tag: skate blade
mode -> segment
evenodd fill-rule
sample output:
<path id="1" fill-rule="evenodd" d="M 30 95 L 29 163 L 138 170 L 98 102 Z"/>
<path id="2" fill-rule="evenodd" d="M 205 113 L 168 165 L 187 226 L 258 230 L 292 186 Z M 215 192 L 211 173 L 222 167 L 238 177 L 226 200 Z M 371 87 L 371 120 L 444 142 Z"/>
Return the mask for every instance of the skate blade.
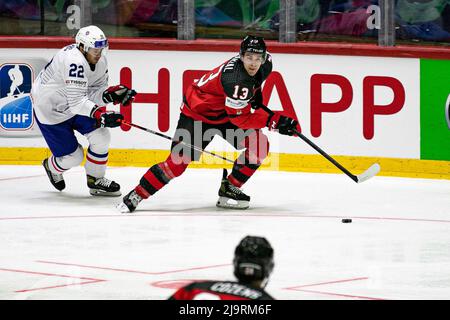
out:
<path id="1" fill-rule="evenodd" d="M 126 204 L 122 202 L 118 204 L 117 204 L 115 208 L 121 213 L 131 213 L 129 209 L 126 205 Z"/>
<path id="2" fill-rule="evenodd" d="M 120 196 L 122 195 L 120 190 L 115 192 L 108 192 L 103 190 L 95 189 L 90 189 L 90 194 L 93 196 L 97 196 L 114 197 Z"/>
<path id="3" fill-rule="evenodd" d="M 219 198 L 216 204 L 217 207 L 229 209 L 244 210 L 248 208 L 249 206 L 249 201 L 241 200 L 235 200 L 230 198 L 224 197 L 219 197 Z"/>

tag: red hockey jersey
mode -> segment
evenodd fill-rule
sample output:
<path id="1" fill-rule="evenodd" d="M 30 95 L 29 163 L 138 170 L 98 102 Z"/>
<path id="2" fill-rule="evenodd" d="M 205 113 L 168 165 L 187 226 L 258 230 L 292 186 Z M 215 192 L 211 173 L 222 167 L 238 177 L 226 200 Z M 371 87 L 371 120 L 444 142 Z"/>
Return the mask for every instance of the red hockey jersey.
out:
<path id="1" fill-rule="evenodd" d="M 176 291 L 168 300 L 275 300 L 270 295 L 263 290 L 233 281 L 203 281 L 201 282 L 194 282 Z"/>
<path id="2" fill-rule="evenodd" d="M 233 58 L 202 76 L 198 81 L 194 81 L 187 89 L 184 96 L 184 104 L 182 105 L 181 112 L 195 120 L 199 120 L 211 124 L 222 124 L 229 121 L 238 127 L 244 129 L 258 129 L 266 126 L 268 118 L 268 114 L 261 111 L 252 112 L 250 101 L 258 90 L 260 95 L 261 85 L 267 78 L 272 70 L 272 57 L 268 54 L 265 63 L 262 64 L 256 75 L 252 77 L 247 73 L 239 56 Z"/>

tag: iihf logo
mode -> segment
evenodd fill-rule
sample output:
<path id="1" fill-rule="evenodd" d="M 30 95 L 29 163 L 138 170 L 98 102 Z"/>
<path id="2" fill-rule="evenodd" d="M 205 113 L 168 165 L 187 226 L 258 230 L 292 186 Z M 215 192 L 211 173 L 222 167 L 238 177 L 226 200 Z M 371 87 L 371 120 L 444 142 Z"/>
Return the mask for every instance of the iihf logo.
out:
<path id="1" fill-rule="evenodd" d="M 0 126 L 6 130 L 27 130 L 31 128 L 33 124 L 32 104 L 31 103 L 30 94 L 33 77 L 33 73 L 32 69 L 29 65 L 21 63 L 13 64 L 8 63 L 0 65 Z"/>

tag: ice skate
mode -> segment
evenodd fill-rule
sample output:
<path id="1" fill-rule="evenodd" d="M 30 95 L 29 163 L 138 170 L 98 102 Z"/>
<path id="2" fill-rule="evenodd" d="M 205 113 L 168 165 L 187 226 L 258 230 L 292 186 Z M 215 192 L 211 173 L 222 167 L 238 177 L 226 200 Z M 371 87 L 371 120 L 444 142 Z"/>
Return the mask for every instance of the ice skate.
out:
<path id="1" fill-rule="evenodd" d="M 227 178 L 228 174 L 226 169 L 223 169 L 223 175 L 221 185 L 218 194 L 219 198 L 216 204 L 217 207 L 225 208 L 230 209 L 246 209 L 249 207 L 250 197 L 244 193 L 237 187 L 232 184 Z"/>
<path id="2" fill-rule="evenodd" d="M 120 185 L 115 182 L 105 178 L 104 177 L 100 178 L 96 178 L 92 176 L 88 175 L 87 176 L 87 184 L 90 190 L 90 194 L 94 196 L 121 196 Z"/>
<path id="3" fill-rule="evenodd" d="M 52 173 L 54 172 L 50 171 L 48 164 L 48 158 L 44 160 L 43 160 L 42 164 L 52 185 L 58 190 L 61 191 L 66 187 L 65 182 L 62 174 Z"/>
<path id="4" fill-rule="evenodd" d="M 134 189 L 126 195 L 123 199 L 123 202 L 117 205 L 116 208 L 122 213 L 130 213 L 134 211 L 138 205 L 143 199 L 142 197 L 138 195 Z"/>

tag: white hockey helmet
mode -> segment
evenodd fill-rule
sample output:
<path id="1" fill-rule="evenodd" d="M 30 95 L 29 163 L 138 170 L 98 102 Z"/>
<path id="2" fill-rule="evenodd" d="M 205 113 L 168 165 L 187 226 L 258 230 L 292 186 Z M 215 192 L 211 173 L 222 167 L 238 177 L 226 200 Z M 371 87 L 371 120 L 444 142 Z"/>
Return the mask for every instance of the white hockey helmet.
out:
<path id="1" fill-rule="evenodd" d="M 80 47 L 80 44 L 83 44 L 83 48 L 86 53 L 90 48 L 99 49 L 103 49 L 108 47 L 108 41 L 105 35 L 101 29 L 94 25 L 90 25 L 82 28 L 79 30 L 75 38 L 76 43 L 77 47 Z"/>

